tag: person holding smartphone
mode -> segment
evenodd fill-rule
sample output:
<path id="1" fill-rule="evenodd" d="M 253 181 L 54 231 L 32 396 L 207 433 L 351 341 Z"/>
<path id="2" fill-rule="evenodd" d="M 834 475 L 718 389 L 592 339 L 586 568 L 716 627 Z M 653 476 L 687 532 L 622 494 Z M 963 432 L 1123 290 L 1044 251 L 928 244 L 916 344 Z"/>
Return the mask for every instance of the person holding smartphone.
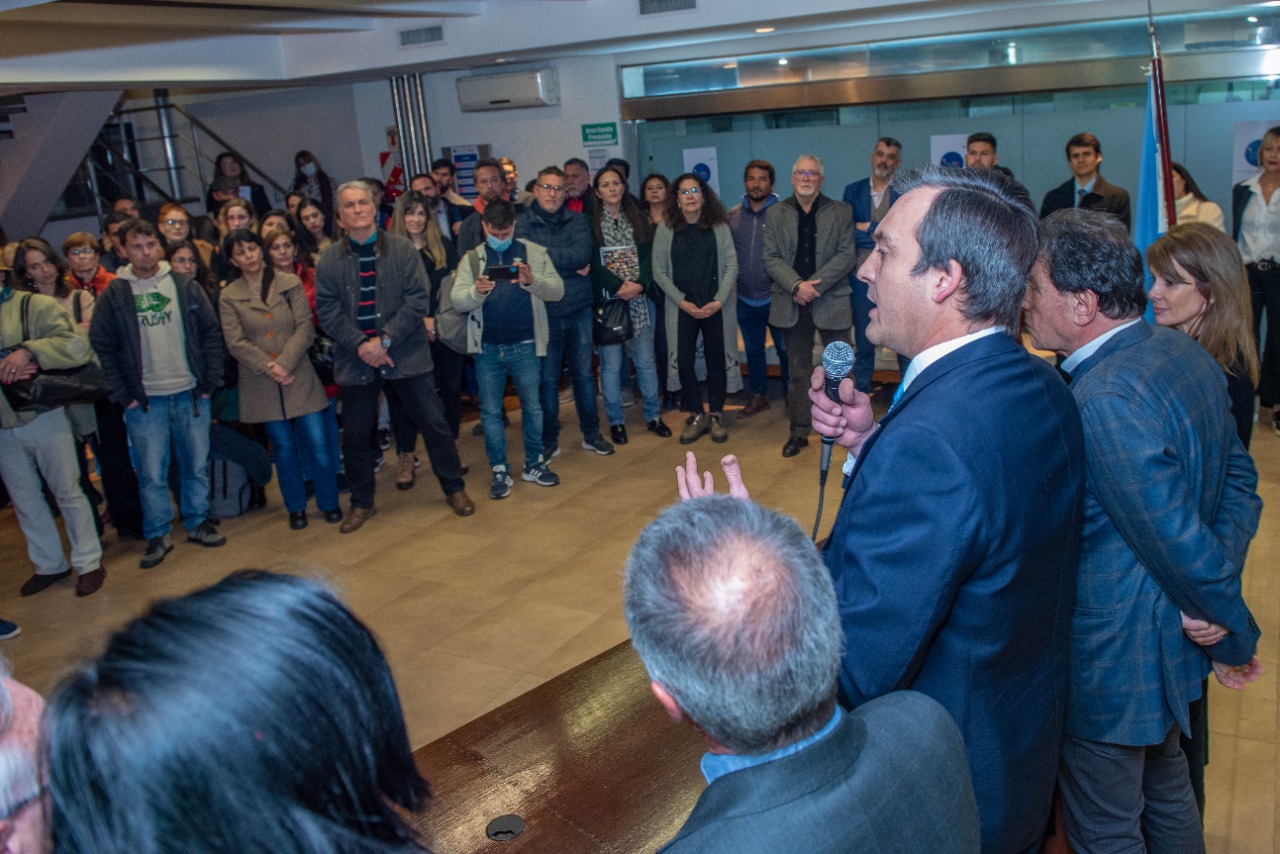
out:
<path id="1" fill-rule="evenodd" d="M 504 199 L 489 201 L 480 217 L 486 241 L 465 254 L 459 264 L 451 293 L 455 309 L 470 313 L 467 325 L 467 351 L 475 358 L 485 450 L 493 475 L 489 498 L 496 500 L 508 497 L 513 484 L 502 423 L 504 389 L 510 376 L 520 401 L 525 458 L 522 479 L 543 486 L 557 486 L 560 478 L 548 469 L 543 442 L 543 413 L 539 394 L 542 371 L 541 361 L 546 356 L 549 333 L 545 303 L 559 301 L 564 296 L 564 283 L 543 247 L 529 240 L 513 240 L 516 224 L 514 207 Z"/>

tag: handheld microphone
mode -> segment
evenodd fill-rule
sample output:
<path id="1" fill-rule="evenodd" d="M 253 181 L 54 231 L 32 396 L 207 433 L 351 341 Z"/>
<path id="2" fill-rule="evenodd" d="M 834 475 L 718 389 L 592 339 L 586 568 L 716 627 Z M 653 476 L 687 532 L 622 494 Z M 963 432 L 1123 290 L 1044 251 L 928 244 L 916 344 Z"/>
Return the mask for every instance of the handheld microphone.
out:
<path id="1" fill-rule="evenodd" d="M 824 348 L 822 360 L 825 376 L 825 393 L 833 402 L 840 403 L 838 390 L 841 381 L 849 376 L 854 362 L 854 350 L 849 343 L 841 341 L 833 341 Z M 834 438 L 823 436 L 821 456 L 821 482 L 824 486 L 829 468 Z"/>
<path id="2" fill-rule="evenodd" d="M 824 348 L 822 362 L 825 375 L 825 394 L 834 402 L 841 403 L 838 392 L 840 382 L 849 376 L 854 360 L 854 351 L 851 345 L 842 341 L 833 341 Z M 825 486 L 830 466 L 834 438 L 823 436 L 822 443 L 820 469 L 820 487 L 817 512 L 813 530 L 812 538 L 816 543 L 822 514 Z"/>

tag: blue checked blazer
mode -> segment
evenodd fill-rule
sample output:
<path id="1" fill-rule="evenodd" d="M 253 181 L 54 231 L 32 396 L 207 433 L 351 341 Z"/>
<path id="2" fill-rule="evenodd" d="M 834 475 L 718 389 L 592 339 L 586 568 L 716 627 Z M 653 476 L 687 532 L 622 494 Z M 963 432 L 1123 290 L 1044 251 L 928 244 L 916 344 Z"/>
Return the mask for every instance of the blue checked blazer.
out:
<path id="1" fill-rule="evenodd" d="M 1076 599 L 1072 622 L 1072 679 L 1068 703 L 1067 734 L 1091 740 L 1134 746 L 1159 744 L 1175 721 L 1189 734 L 1188 704 L 1198 697 L 1212 658 L 1232 666 L 1249 662 L 1260 632 L 1242 598 L 1240 576 L 1249 542 L 1256 531 L 1261 509 L 1254 463 L 1237 438 L 1223 372 L 1201 347 L 1185 334 L 1140 322 L 1118 332 L 1072 374 L 1071 391 L 1081 410 L 1087 446 L 1086 504 Z M 1231 634 L 1206 652 L 1182 633 L 1180 612 L 1224 626 Z"/>
<path id="2" fill-rule="evenodd" d="M 1052 367 L 1005 334 L 993 334 L 964 345 L 922 371 L 862 448 L 824 554 L 833 579 L 847 641 L 839 679 L 842 693 L 853 706 L 906 687 L 937 699 L 955 719 L 965 740 L 980 814 L 983 852 L 1023 852 L 1043 838 L 1056 777 L 1069 671 L 1070 613 L 1075 582 L 1084 485 L 1084 443 L 1078 412 L 1068 389 Z"/>

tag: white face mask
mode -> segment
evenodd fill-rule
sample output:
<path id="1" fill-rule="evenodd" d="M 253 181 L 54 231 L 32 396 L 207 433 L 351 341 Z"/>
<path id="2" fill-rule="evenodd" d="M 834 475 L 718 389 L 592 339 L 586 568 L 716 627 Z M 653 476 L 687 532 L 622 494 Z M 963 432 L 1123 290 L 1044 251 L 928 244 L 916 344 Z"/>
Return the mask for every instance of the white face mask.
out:
<path id="1" fill-rule="evenodd" d="M 317 172 L 317 165 L 313 162 L 304 163 L 300 168 L 301 172 L 308 177 L 314 177 Z"/>

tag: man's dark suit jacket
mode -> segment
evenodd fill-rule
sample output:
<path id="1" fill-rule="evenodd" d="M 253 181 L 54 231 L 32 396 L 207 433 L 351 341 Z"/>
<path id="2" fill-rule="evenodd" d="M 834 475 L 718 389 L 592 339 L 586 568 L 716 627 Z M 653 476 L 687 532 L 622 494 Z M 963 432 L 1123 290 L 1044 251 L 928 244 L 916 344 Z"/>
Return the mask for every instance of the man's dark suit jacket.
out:
<path id="1" fill-rule="evenodd" d="M 1102 211 L 1117 216 L 1127 228 L 1131 228 L 1130 200 L 1127 191 L 1106 181 L 1102 176 L 1098 175 L 1092 192 L 1086 194 L 1080 206 L 1085 209 Z M 1044 219 L 1055 211 L 1075 207 L 1076 180 L 1073 178 L 1046 193 L 1040 212 L 1040 218 Z"/>
<path id="2" fill-rule="evenodd" d="M 859 854 L 938 852 L 974 854 L 979 850 L 978 818 L 962 741 L 954 723 L 940 705 L 915 692 L 898 692 L 854 710 L 829 736 L 795 754 L 719 777 L 704 791 L 685 825 L 660 854 L 769 852 L 773 854 Z"/>
<path id="3" fill-rule="evenodd" d="M 936 698 L 956 720 L 966 744 L 981 818 L 985 854 L 1026 851 L 1042 836 L 1048 820 L 1057 767 L 1069 672 L 1070 618 L 1077 569 L 1085 463 L 1081 421 L 1068 389 L 1050 364 L 1032 356 L 1009 335 L 996 333 L 964 345 L 921 371 L 861 450 L 824 555 L 832 574 L 847 642 L 840 679 L 842 693 L 853 706 L 906 687 Z"/>

